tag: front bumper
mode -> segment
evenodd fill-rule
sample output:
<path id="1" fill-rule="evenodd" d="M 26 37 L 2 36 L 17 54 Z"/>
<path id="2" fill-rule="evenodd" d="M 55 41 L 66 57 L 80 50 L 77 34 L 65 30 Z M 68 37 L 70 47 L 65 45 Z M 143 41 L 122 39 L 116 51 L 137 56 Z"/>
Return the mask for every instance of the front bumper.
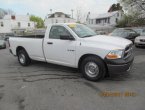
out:
<path id="1" fill-rule="evenodd" d="M 145 46 L 145 42 L 135 42 L 135 45 L 138 46 Z"/>
<path id="2" fill-rule="evenodd" d="M 129 58 L 125 59 L 110 60 L 106 59 L 105 60 L 106 63 L 108 68 L 108 72 L 111 73 L 115 74 L 123 72 L 128 71 L 131 69 L 134 59 L 134 55 L 131 55 Z"/>

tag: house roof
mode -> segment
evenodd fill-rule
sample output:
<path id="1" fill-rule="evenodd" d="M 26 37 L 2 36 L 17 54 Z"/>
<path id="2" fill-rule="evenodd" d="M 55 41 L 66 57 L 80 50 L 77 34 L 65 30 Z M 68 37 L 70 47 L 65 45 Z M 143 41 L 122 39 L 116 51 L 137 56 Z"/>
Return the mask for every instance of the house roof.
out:
<path id="1" fill-rule="evenodd" d="M 94 18 L 97 19 L 108 18 L 113 16 L 119 12 L 117 11 L 113 11 L 115 12 L 110 12 L 102 14 L 100 14 L 96 17 Z"/>
<path id="2" fill-rule="evenodd" d="M 52 14 L 50 14 L 49 13 L 48 18 L 54 18 L 54 16 L 55 14 L 60 15 L 65 15 L 66 18 L 70 18 L 70 16 L 69 15 L 62 12 L 56 12 Z"/>

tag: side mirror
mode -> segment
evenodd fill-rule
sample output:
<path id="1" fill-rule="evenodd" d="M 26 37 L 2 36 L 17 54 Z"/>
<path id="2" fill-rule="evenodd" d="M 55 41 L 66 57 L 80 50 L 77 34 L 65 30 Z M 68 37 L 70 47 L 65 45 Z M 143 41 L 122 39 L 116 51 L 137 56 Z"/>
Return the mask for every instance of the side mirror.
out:
<path id="1" fill-rule="evenodd" d="M 76 40 L 72 37 L 67 35 L 60 35 L 60 39 L 63 40 Z"/>

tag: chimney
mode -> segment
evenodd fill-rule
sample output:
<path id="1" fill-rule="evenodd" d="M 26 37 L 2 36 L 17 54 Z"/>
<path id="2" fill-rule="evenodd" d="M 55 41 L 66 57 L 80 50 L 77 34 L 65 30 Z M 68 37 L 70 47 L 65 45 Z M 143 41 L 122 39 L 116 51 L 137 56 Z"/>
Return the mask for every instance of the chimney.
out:
<path id="1" fill-rule="evenodd" d="M 13 20 L 17 19 L 16 18 L 15 15 L 12 15 L 11 18 Z"/>

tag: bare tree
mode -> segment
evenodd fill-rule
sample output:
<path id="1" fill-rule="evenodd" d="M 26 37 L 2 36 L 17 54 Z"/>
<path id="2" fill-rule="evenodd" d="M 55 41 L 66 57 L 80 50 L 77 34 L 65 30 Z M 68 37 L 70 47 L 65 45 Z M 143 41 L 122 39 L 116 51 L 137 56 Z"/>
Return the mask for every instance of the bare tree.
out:
<path id="1" fill-rule="evenodd" d="M 119 0 L 119 1 L 123 6 L 125 10 L 130 10 L 134 11 L 131 9 L 136 8 L 137 11 L 141 11 L 139 10 L 145 11 L 145 0 Z"/>
<path id="2" fill-rule="evenodd" d="M 135 17 L 138 18 L 145 18 L 145 0 L 120 0 L 118 1 L 122 4 L 123 8 L 128 15 L 139 15 Z"/>

